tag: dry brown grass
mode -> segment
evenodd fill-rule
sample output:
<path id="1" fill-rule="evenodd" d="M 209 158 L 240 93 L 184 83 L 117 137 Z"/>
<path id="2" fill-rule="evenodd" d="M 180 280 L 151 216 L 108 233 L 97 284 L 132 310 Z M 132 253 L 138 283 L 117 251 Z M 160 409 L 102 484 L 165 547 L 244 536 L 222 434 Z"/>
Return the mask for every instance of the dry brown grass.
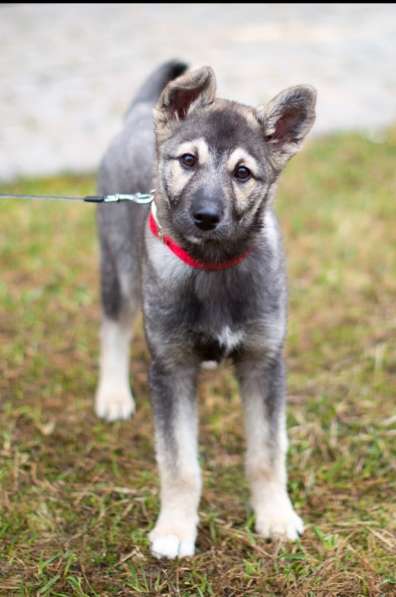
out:
<path id="1" fill-rule="evenodd" d="M 201 457 L 205 480 L 196 558 L 173 562 L 157 561 L 149 555 L 147 536 L 158 510 L 158 483 L 153 451 L 152 424 L 147 392 L 147 354 L 139 324 L 132 357 L 133 389 L 139 405 L 133 421 L 108 425 L 96 419 L 91 409 L 97 371 L 97 336 L 99 317 L 97 256 L 92 205 L 8 204 L 0 205 L 0 371 L 1 419 L 0 442 L 0 595 L 76 595 L 263 596 L 340 597 L 395 595 L 396 513 L 396 424 L 395 401 L 396 353 L 396 245 L 395 241 L 396 191 L 396 131 L 390 130 L 380 144 L 350 133 L 316 141 L 290 164 L 281 186 L 278 205 L 289 256 L 290 292 L 290 325 L 287 352 L 289 368 L 289 486 L 295 505 L 306 521 L 306 531 L 300 543 L 283 545 L 266 543 L 254 535 L 242 465 L 243 437 L 237 387 L 229 367 L 203 376 L 201 387 Z M 68 192 L 92 191 L 93 178 L 62 176 L 45 180 L 23 181 L 12 186 L 15 191 Z"/>

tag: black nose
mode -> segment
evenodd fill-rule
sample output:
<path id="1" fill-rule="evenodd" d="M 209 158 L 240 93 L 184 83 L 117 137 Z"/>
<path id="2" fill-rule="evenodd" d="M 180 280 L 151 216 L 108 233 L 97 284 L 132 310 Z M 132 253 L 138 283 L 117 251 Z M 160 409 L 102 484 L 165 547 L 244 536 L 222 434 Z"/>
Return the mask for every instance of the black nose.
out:
<path id="1" fill-rule="evenodd" d="M 201 208 L 194 211 L 193 215 L 193 219 L 196 226 L 200 229 L 205 231 L 214 230 L 217 226 L 220 221 L 221 216 L 216 206 L 206 206 Z"/>

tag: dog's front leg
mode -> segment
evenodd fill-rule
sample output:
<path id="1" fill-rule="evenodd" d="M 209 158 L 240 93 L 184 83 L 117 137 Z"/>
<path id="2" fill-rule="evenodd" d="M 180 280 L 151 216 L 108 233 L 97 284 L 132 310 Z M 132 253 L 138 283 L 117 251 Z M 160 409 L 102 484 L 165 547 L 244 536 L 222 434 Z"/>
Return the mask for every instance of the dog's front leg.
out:
<path id="1" fill-rule="evenodd" d="M 303 531 L 303 522 L 294 510 L 287 492 L 287 478 L 286 465 L 287 439 L 285 417 L 285 394 L 284 367 L 282 355 L 268 357 L 264 356 L 260 359 L 242 359 L 237 368 L 245 414 L 245 423 L 247 440 L 246 463 L 246 473 L 250 483 L 252 504 L 256 518 L 256 531 L 264 537 L 296 540 Z"/>
<path id="2" fill-rule="evenodd" d="M 129 385 L 129 347 L 131 335 L 132 315 L 131 309 L 126 309 L 115 318 L 110 318 L 103 314 L 101 332 L 100 376 L 95 398 L 95 411 L 98 416 L 108 421 L 115 421 L 129 418 L 135 410 L 135 403 Z"/>
<path id="3" fill-rule="evenodd" d="M 197 372 L 193 367 L 188 369 L 176 366 L 166 367 L 158 362 L 154 362 L 151 368 L 150 375 L 151 394 L 154 412 L 156 439 L 156 452 L 160 475 L 161 489 L 161 510 L 154 529 L 150 532 L 151 550 L 156 557 L 172 558 L 193 555 L 198 523 L 198 507 L 201 490 L 201 481 L 197 449 L 197 415 L 195 389 Z"/>

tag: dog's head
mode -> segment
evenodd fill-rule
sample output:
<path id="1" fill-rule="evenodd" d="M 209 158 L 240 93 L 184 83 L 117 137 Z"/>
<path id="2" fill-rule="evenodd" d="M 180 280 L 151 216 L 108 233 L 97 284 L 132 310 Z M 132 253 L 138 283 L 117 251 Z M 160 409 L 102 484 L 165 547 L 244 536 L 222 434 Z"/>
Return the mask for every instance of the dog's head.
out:
<path id="1" fill-rule="evenodd" d="M 315 119 L 316 91 L 310 86 L 291 87 L 281 92 L 267 105 L 255 109 L 238 103 L 215 98 L 216 84 L 214 72 L 209 66 L 188 72 L 170 82 L 162 92 L 154 112 L 158 164 L 156 186 L 159 192 L 156 198 L 158 212 L 165 232 L 173 236 L 201 257 L 217 257 L 240 252 L 262 225 L 264 211 L 274 192 L 276 180 L 287 162 L 300 148 Z"/>

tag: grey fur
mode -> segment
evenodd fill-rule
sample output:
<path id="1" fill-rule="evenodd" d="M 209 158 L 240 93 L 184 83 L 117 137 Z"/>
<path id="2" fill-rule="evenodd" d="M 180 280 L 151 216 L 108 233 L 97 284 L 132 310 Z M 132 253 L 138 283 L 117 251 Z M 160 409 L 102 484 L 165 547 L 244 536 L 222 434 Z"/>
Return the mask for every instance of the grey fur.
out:
<path id="1" fill-rule="evenodd" d="M 191 555 L 194 549 L 200 488 L 200 479 L 197 458 L 195 389 L 200 362 L 230 357 L 235 364 L 245 408 L 248 439 L 247 472 L 252 485 L 252 501 L 256 514 L 258 531 L 265 536 L 295 537 L 303 526 L 288 501 L 286 489 L 286 438 L 284 426 L 285 383 L 282 351 L 286 327 L 287 290 L 283 252 L 272 204 L 280 171 L 288 160 L 299 148 L 314 121 L 315 91 L 306 85 L 282 91 L 267 107 L 253 108 L 215 97 L 215 76 L 209 67 L 187 72 L 184 64 L 172 60 L 152 74 L 132 103 L 122 130 L 113 142 L 102 161 L 99 173 L 99 192 L 104 194 L 146 192 L 154 186 L 158 220 L 165 234 L 170 235 L 194 257 L 202 261 L 222 262 L 250 250 L 249 256 L 237 266 L 218 272 L 199 271 L 182 264 L 147 228 L 148 208 L 131 204 L 103 205 L 98 208 L 98 224 L 101 247 L 102 295 L 104 318 L 123 325 L 132 318 L 139 306 L 143 307 L 145 332 L 151 356 L 150 384 L 155 420 L 157 453 L 162 485 L 160 518 L 151 534 L 153 554 L 160 556 Z M 242 155 L 250 156 L 257 170 L 249 182 L 238 182 L 229 170 L 230 156 L 238 148 Z M 199 230 L 192 215 L 201 206 L 216 205 L 220 220 L 215 230 Z M 188 171 L 180 165 L 179 148 L 191 145 L 193 151 L 207 150 L 205 162 Z M 284 514 L 277 514 L 275 500 Z"/>

